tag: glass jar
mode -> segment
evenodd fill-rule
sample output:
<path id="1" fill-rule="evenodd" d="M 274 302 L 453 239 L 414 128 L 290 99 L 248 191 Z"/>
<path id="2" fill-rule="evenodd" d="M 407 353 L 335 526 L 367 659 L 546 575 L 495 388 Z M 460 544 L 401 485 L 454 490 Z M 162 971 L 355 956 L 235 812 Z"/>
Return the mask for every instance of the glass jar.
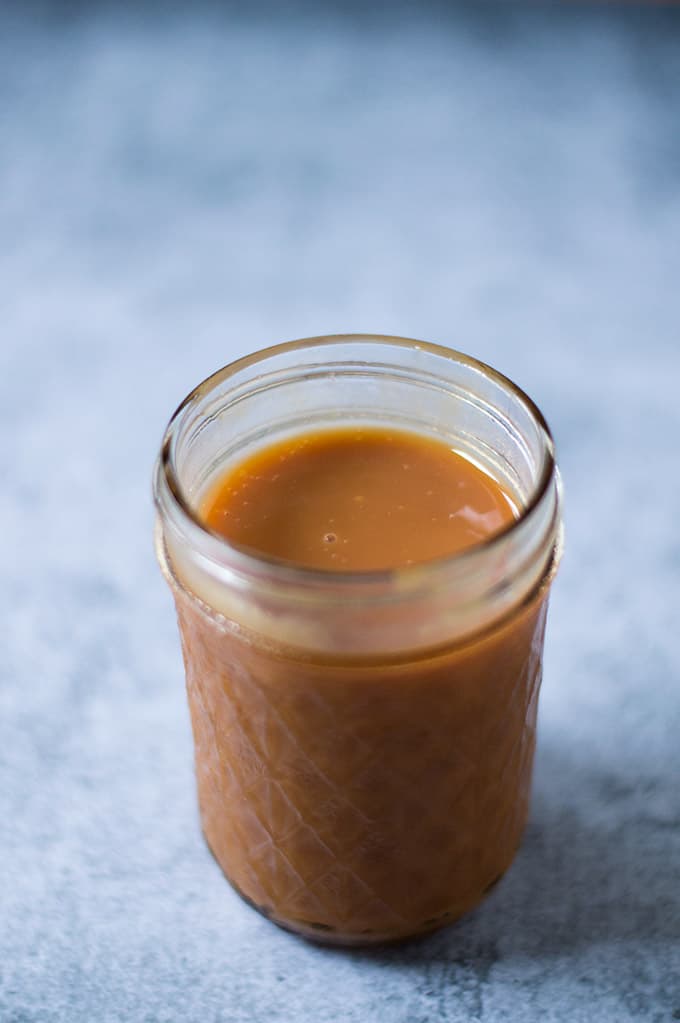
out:
<path id="1" fill-rule="evenodd" d="M 474 359 L 442 347 L 402 338 L 347 334 L 282 344 L 238 361 L 211 376 L 187 397 L 169 422 L 155 472 L 157 555 L 176 602 L 195 745 L 196 774 L 203 831 L 214 856 L 237 891 L 272 921 L 308 937 L 342 944 L 366 944 L 415 935 L 448 923 L 473 907 L 508 868 L 519 844 L 528 812 L 548 592 L 561 552 L 560 486 L 549 429 L 534 403 L 509 380 Z M 298 567 L 243 550 L 205 528 L 197 514 L 202 497 L 221 473 L 262 445 L 325 427 L 354 424 L 399 428 L 444 440 L 488 471 L 514 499 L 520 515 L 508 528 L 463 553 L 390 571 L 341 573 Z"/>

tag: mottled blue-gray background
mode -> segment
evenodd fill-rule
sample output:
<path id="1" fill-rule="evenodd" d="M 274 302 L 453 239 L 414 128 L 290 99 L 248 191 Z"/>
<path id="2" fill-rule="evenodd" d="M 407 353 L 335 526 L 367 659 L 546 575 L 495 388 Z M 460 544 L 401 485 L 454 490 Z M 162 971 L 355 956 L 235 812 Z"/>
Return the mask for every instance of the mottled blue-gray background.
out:
<path id="1" fill-rule="evenodd" d="M 327 6 L 6 4 L 0 8 L 0 1015 L 1 1023 L 147 1023 L 519 1021 L 669 1021 L 680 1019 L 680 10 L 665 8 L 373 5 L 369 13 Z M 446 342 L 487 360 L 517 380 L 542 406 L 556 433 L 566 490 L 567 549 L 551 609 L 532 819 L 516 865 L 483 906 L 457 926 L 419 944 L 365 954 L 321 950 L 280 932 L 243 905 L 224 881 L 199 838 L 180 656 L 171 601 L 152 558 L 150 472 L 165 419 L 192 384 L 236 356 L 279 340 L 345 330 L 397 333 Z"/>

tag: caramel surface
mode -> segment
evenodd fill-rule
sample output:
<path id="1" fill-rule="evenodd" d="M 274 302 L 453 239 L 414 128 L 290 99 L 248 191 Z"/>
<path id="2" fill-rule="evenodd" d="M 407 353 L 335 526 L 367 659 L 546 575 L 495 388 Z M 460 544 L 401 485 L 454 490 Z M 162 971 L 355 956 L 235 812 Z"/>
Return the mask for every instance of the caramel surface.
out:
<path id="1" fill-rule="evenodd" d="M 313 568 L 352 571 L 391 569 L 456 553 L 481 542 L 513 521 L 516 512 L 510 498 L 492 477 L 442 441 L 397 430 L 359 427 L 305 434 L 267 446 L 232 468 L 213 485 L 202 504 L 201 515 L 209 527 L 234 543 L 263 554 Z"/>

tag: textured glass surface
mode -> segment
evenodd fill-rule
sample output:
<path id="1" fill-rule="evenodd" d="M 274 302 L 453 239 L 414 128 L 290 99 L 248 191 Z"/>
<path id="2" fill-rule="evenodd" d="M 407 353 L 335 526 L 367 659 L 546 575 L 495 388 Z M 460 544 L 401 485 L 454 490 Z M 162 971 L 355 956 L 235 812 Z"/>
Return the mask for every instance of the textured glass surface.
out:
<path id="1" fill-rule="evenodd" d="M 262 911 L 282 925 L 325 940 L 360 943 L 406 936 L 447 923 L 474 906 L 508 867 L 520 841 L 528 810 L 547 599 L 546 590 L 498 628 L 468 644 L 426 659 L 385 664 L 316 664 L 254 642 L 175 585 L 195 746 L 196 770 L 203 829 L 213 853 L 234 886 Z"/>

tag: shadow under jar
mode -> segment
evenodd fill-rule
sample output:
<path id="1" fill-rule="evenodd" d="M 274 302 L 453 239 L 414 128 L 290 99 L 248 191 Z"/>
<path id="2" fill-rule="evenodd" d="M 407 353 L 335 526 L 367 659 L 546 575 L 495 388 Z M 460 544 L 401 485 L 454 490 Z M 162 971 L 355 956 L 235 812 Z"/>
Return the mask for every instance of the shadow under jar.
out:
<path id="1" fill-rule="evenodd" d="M 205 838 L 228 879 L 246 900 L 275 922 L 307 937 L 338 944 L 368 944 L 420 934 L 450 922 L 475 906 L 511 864 L 527 820 L 548 593 L 561 550 L 560 489 L 550 433 L 539 410 L 516 386 L 487 366 L 449 349 L 401 338 L 349 334 L 283 344 L 241 360 L 211 376 L 184 400 L 167 427 L 155 475 L 157 556 L 176 600 L 194 739 L 199 803 Z M 462 553 L 387 571 L 337 572 L 295 566 L 239 548 L 206 528 L 198 512 L 203 498 L 221 475 L 263 446 L 305 433 L 350 424 L 414 432 L 449 444 L 485 469 L 513 499 L 519 514 L 510 526 Z"/>

